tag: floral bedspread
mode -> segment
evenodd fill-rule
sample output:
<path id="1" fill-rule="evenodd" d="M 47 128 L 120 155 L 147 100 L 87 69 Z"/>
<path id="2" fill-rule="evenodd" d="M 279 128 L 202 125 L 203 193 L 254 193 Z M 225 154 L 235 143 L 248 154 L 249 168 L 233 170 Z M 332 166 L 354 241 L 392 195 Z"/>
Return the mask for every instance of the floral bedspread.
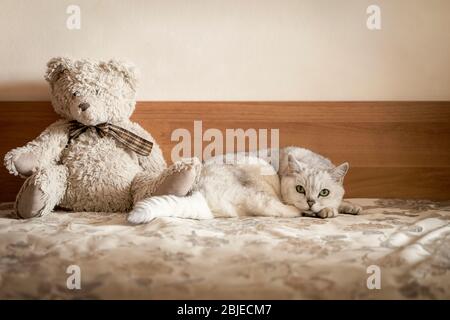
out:
<path id="1" fill-rule="evenodd" d="M 450 299 L 450 202 L 442 202 L 370 199 L 350 199 L 364 207 L 364 214 L 357 216 L 341 215 L 333 219 L 301 218 L 287 219 L 258 217 L 198 221 L 173 218 L 159 218 L 146 225 L 132 226 L 127 223 L 124 214 L 79 213 L 57 212 L 45 217 L 26 221 L 13 219 L 11 213 L 11 204 L 0 204 L 0 299 L 96 299 L 100 298 L 125 299 L 389 299 Z"/>

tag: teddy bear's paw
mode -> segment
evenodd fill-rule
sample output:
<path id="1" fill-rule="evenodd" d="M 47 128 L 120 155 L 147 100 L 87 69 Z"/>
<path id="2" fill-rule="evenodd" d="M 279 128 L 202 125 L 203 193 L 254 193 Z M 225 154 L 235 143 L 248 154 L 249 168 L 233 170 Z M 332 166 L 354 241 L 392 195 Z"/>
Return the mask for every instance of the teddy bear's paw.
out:
<path id="1" fill-rule="evenodd" d="M 25 152 L 21 154 L 18 157 L 13 160 L 14 166 L 18 173 L 25 177 L 31 176 L 33 172 L 38 165 L 38 158 L 34 153 L 30 152 Z"/>
<path id="2" fill-rule="evenodd" d="M 136 224 L 140 224 L 147 223 L 155 219 L 156 215 L 153 214 L 151 209 L 144 206 L 136 206 L 129 214 L 127 219 L 129 223 Z"/>
<path id="3" fill-rule="evenodd" d="M 175 162 L 171 167 L 173 171 L 178 172 L 183 171 L 195 169 L 193 170 L 198 171 L 201 169 L 201 164 L 200 160 L 196 157 L 192 157 L 194 158 L 183 158 L 180 160 Z"/>

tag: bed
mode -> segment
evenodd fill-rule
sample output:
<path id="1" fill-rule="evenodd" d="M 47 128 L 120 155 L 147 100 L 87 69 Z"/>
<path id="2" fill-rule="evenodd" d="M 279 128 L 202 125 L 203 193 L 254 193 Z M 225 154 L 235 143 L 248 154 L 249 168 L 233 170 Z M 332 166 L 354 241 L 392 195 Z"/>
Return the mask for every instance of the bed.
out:
<path id="1" fill-rule="evenodd" d="M 363 207 L 364 213 L 358 216 L 342 215 L 334 219 L 300 218 L 291 219 L 254 217 L 197 221 L 174 218 L 157 218 L 147 225 L 132 226 L 127 223 L 124 214 L 67 212 L 55 212 L 42 218 L 27 220 L 16 220 L 12 214 L 12 203 L 0 204 L 0 299 L 426 299 L 450 299 L 450 201 L 438 202 L 417 200 L 349 199 Z M 81 289 L 67 289 L 67 279 L 71 276 L 70 265 L 79 266 L 81 274 Z M 379 275 L 381 288 L 373 287 Z"/>
<path id="2" fill-rule="evenodd" d="M 169 162 L 177 142 L 170 137 L 175 129 L 184 128 L 196 135 L 194 122 L 201 120 L 203 131 L 213 128 L 223 132 L 230 128 L 279 130 L 279 146 L 295 145 L 309 148 L 339 163 L 349 161 L 351 168 L 345 179 L 346 196 L 364 207 L 364 214 L 357 216 L 344 215 L 328 220 L 309 218 L 285 219 L 263 218 L 222 219 L 203 221 L 160 218 L 146 225 L 134 226 L 126 224 L 125 214 L 57 212 L 43 218 L 24 221 L 11 218 L 11 204 L 23 182 L 0 166 L 0 250 L 0 298 L 54 298 L 77 299 L 101 298 L 148 299 L 317 299 L 450 299 L 450 102 L 446 101 L 262 102 L 160 102 L 140 101 L 132 118 L 155 136 Z M 48 101 L 33 102 L 1 101 L 0 106 L 0 156 L 34 138 L 58 117 Z M 73 265 L 79 266 L 81 273 L 81 290 L 69 290 L 66 285 Z M 392 199 L 430 199 L 435 200 L 387 200 Z M 381 279 L 381 289 L 377 289 L 377 279 Z"/>

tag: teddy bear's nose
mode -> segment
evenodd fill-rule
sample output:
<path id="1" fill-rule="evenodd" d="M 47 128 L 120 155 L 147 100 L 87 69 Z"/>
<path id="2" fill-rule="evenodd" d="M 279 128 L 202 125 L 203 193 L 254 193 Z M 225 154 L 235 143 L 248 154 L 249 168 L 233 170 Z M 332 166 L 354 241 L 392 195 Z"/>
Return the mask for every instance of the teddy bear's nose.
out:
<path id="1" fill-rule="evenodd" d="M 83 111 L 87 110 L 90 106 L 90 104 L 88 103 L 81 103 L 79 106 L 79 108 Z"/>

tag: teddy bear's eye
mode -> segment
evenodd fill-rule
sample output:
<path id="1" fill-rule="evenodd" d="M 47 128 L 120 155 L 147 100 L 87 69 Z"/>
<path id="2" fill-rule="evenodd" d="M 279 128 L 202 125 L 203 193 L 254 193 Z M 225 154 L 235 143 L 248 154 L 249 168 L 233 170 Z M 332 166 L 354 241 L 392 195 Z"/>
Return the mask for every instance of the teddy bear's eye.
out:
<path id="1" fill-rule="evenodd" d="M 79 97 L 80 95 L 81 94 L 77 91 L 76 90 L 73 94 L 73 97 Z"/>
<path id="2" fill-rule="evenodd" d="M 99 93 L 99 89 L 96 89 L 95 92 L 97 96 Z"/>

